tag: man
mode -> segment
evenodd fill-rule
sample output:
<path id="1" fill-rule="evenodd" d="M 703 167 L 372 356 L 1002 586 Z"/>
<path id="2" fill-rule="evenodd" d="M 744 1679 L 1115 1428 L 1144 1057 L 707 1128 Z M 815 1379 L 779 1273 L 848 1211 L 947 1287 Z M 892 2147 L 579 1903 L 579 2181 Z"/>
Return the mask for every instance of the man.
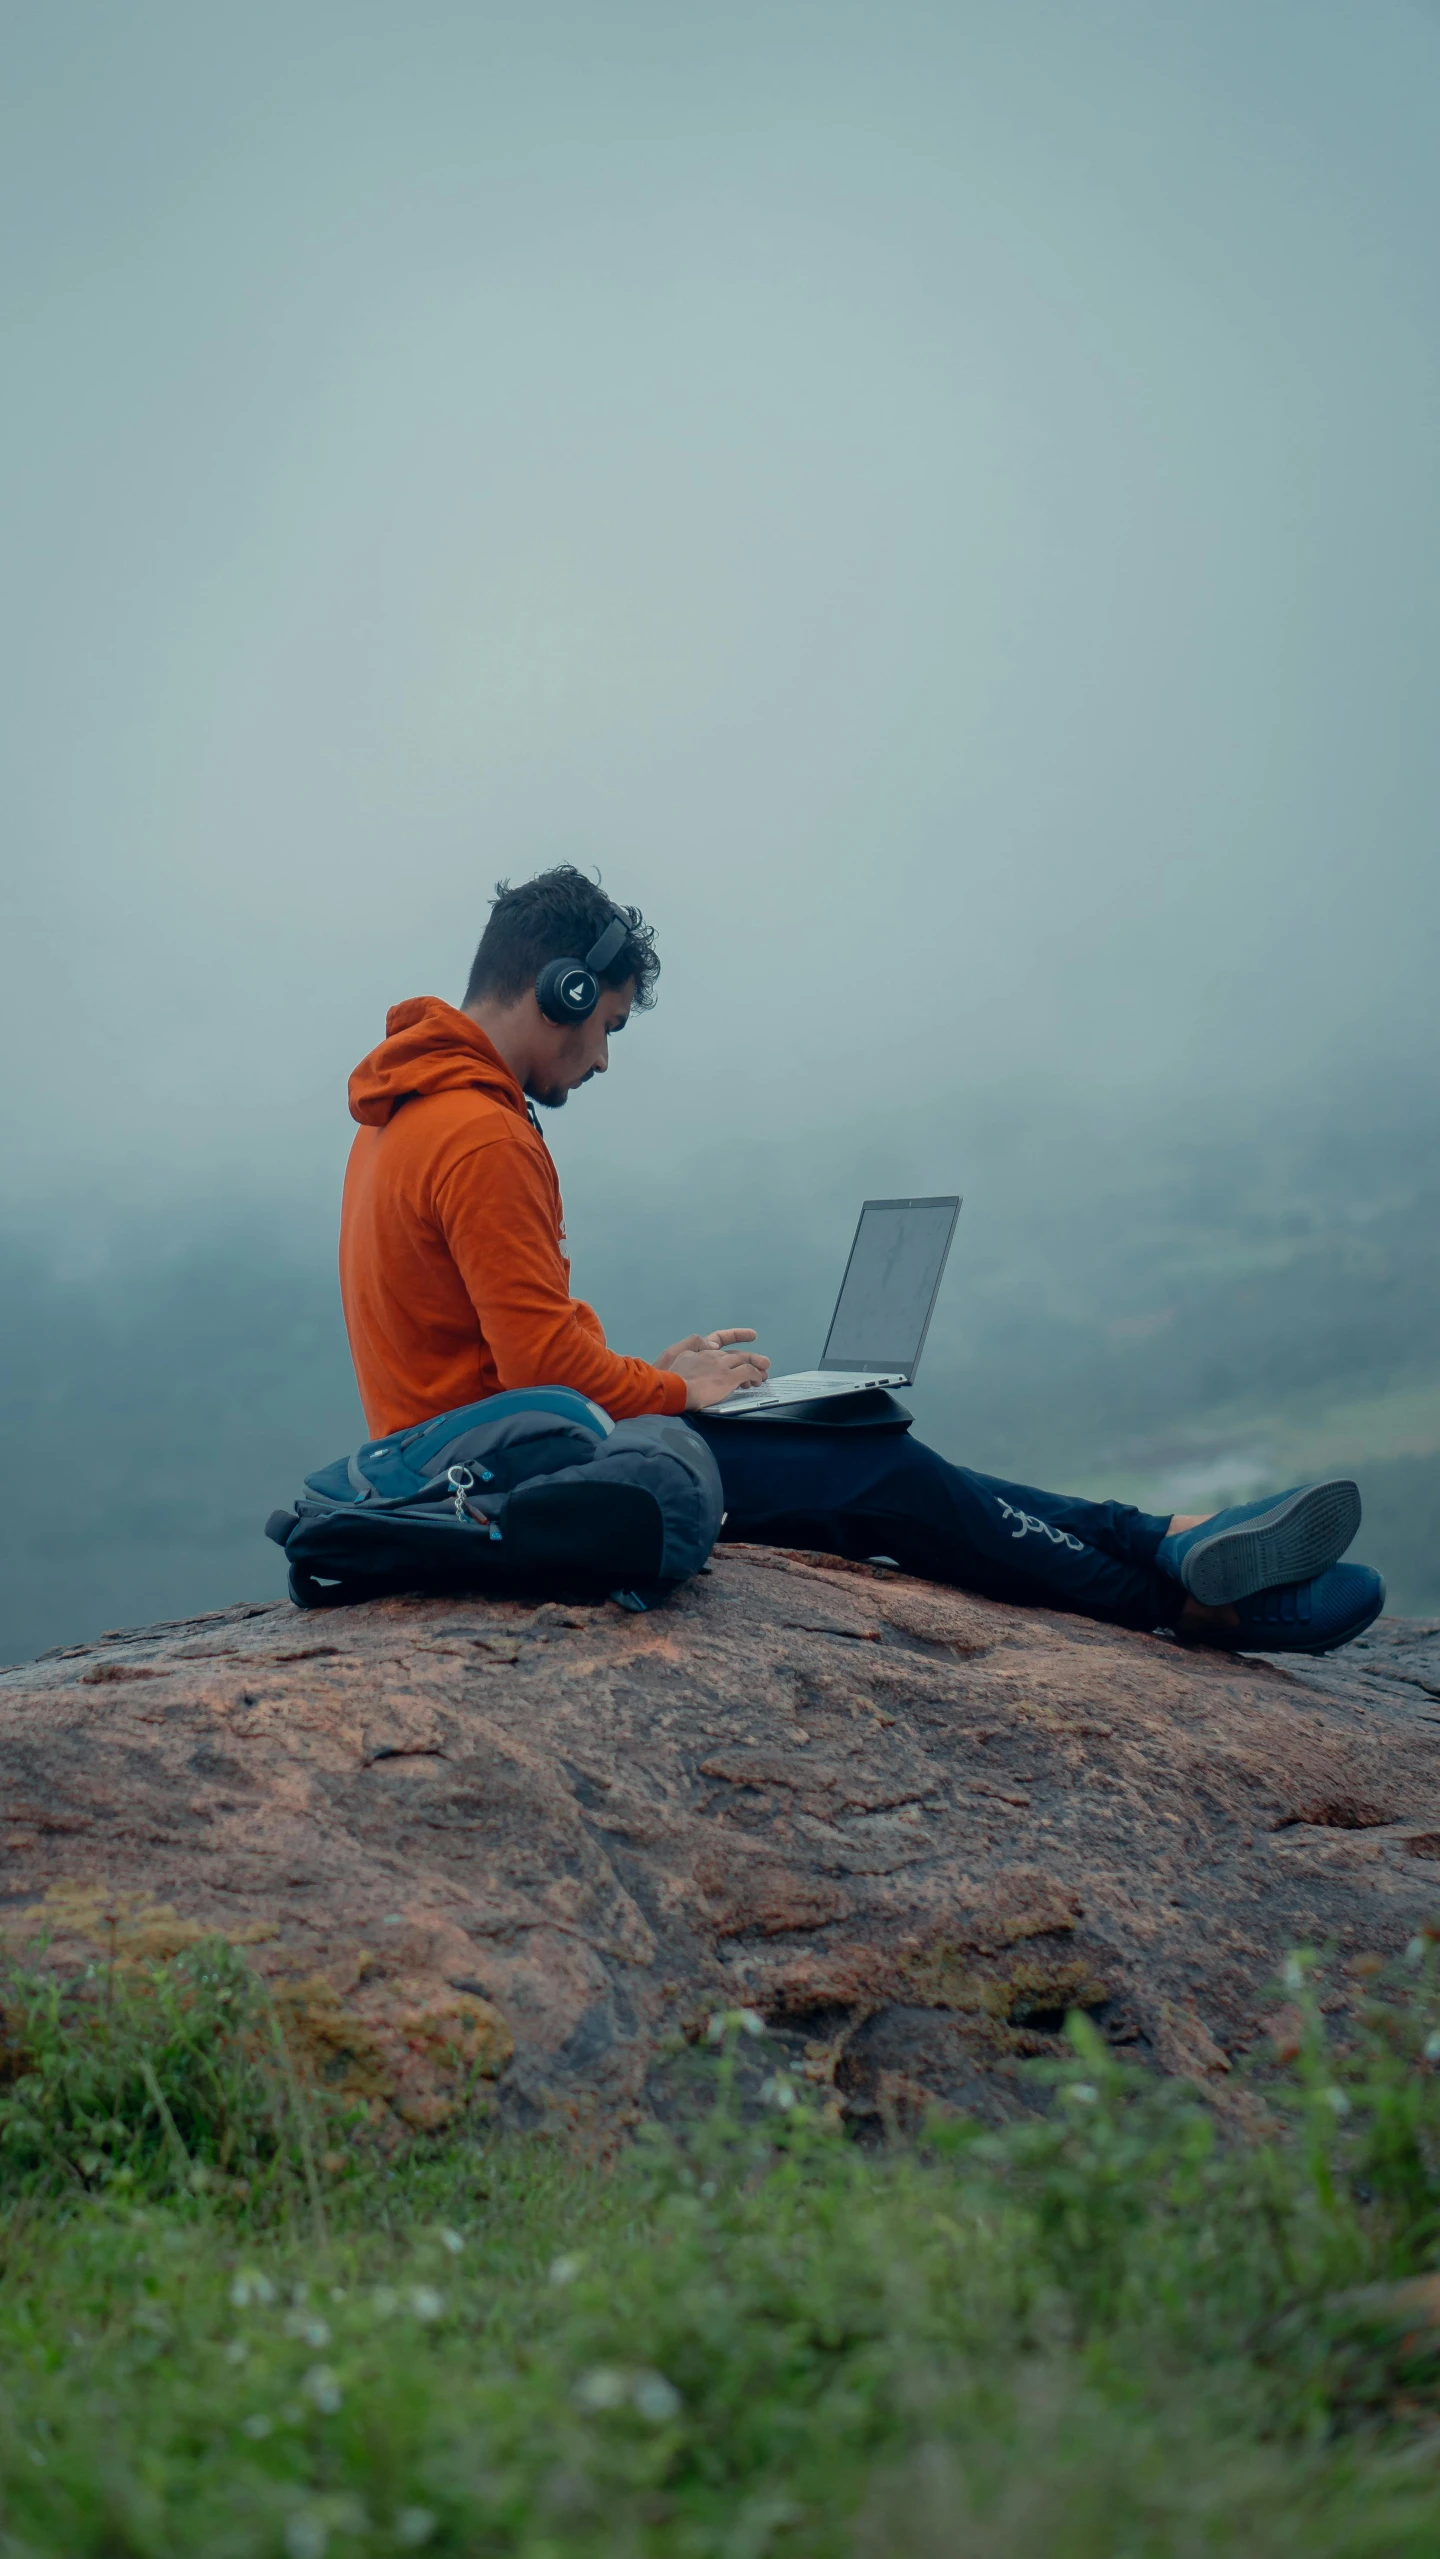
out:
<path id="1" fill-rule="evenodd" d="M 1345 1482 L 1312 1486 L 1200 1520 L 1057 1496 L 959 1469 L 908 1435 L 780 1421 L 706 1422 L 705 1410 L 769 1371 L 747 1326 L 686 1337 L 652 1362 L 612 1352 L 594 1311 L 571 1295 L 559 1185 L 533 1106 L 555 1109 L 608 1065 L 608 1041 L 653 1000 L 659 966 L 652 931 L 574 868 L 563 865 L 515 888 L 500 884 L 460 1008 L 426 997 L 392 1009 L 385 1038 L 350 1078 L 350 1110 L 360 1125 L 346 1173 L 339 1268 L 350 1345 L 369 1428 L 376 1437 L 506 1389 L 560 1383 L 590 1396 L 614 1417 L 686 1412 L 717 1456 L 726 1495 L 728 1536 L 866 1557 L 885 1553 L 910 1570 L 1018 1604 L 1054 1606 L 1145 1629 L 1166 1626 L 1245 1650 L 1326 1651 L 1364 1631 L 1384 1603 L 1378 1574 L 1336 1561 L 1359 1525 L 1358 1495 Z M 585 974 L 579 964 L 594 951 L 599 1001 L 577 1018 L 555 988 Z"/>

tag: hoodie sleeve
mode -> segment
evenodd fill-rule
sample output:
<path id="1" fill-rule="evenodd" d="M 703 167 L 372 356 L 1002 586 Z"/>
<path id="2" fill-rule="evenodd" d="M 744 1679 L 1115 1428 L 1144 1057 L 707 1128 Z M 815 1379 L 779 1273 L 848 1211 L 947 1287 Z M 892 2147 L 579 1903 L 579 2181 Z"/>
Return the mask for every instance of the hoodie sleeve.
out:
<path id="1" fill-rule="evenodd" d="M 594 1399 L 615 1419 L 685 1410 L 685 1380 L 648 1362 L 611 1352 L 593 1310 L 571 1296 L 555 1230 L 555 1210 L 548 1169 L 527 1144 L 499 1139 L 468 1151 L 438 1179 L 433 1196 L 448 1248 L 464 1282 L 503 1390 L 560 1383 Z"/>

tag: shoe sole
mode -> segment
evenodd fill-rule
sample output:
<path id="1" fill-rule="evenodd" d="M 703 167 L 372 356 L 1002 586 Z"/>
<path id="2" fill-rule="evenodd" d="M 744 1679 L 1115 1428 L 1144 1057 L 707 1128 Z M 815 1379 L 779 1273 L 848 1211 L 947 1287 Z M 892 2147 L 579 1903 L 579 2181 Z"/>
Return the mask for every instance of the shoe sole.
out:
<path id="1" fill-rule="evenodd" d="M 1258 1519 L 1222 1531 L 1192 1547 L 1182 1561 L 1182 1580 L 1191 1597 L 1204 1606 L 1229 1606 L 1265 1590 L 1311 1579 L 1339 1560 L 1356 1535 L 1362 1514 L 1358 1487 L 1350 1479 L 1333 1479 L 1302 1489 Z"/>

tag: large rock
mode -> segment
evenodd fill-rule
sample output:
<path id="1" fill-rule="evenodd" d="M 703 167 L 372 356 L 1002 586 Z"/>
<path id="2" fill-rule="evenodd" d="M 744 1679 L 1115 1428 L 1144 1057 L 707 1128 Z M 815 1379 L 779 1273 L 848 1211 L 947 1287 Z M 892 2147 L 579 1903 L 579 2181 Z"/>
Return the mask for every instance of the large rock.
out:
<path id="1" fill-rule="evenodd" d="M 927 2094 L 994 2113 L 1019 2101 L 1018 2062 L 1051 2049 L 1065 2008 L 1085 2007 L 1117 2043 L 1225 2093 L 1233 2059 L 1270 2031 L 1276 1964 L 1296 1942 L 1334 1945 L 1336 1999 L 1440 1909 L 1440 1626 L 1388 1620 L 1334 1662 L 1270 1667 L 1052 1614 L 1004 1608 L 881 1570 L 734 1546 L 663 1612 L 412 1599 L 308 1616 L 282 1604 L 116 1634 L 0 1675 L 6 1932 L 16 1948 L 48 1931 L 50 1963 L 167 1952 L 217 1929 L 249 1947 L 321 2070 L 412 2124 L 441 2120 L 467 2070 L 488 2073 L 521 2120 L 551 2109 L 624 2121 L 653 2100 L 657 2056 L 719 2007 L 757 2008 L 850 2112 L 907 2115 Z"/>

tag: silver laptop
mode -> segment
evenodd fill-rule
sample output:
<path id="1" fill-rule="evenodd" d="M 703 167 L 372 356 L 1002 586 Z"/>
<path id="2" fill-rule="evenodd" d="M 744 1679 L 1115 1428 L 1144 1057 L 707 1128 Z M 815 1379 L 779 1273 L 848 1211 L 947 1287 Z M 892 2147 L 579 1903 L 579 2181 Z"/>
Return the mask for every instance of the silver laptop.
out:
<path id="1" fill-rule="evenodd" d="M 932 1198 L 865 1201 L 818 1369 L 770 1378 L 765 1384 L 740 1389 L 725 1401 L 707 1408 L 705 1418 L 744 1419 L 771 1414 L 778 1408 L 909 1384 L 915 1377 L 961 1205 L 958 1195 Z"/>

